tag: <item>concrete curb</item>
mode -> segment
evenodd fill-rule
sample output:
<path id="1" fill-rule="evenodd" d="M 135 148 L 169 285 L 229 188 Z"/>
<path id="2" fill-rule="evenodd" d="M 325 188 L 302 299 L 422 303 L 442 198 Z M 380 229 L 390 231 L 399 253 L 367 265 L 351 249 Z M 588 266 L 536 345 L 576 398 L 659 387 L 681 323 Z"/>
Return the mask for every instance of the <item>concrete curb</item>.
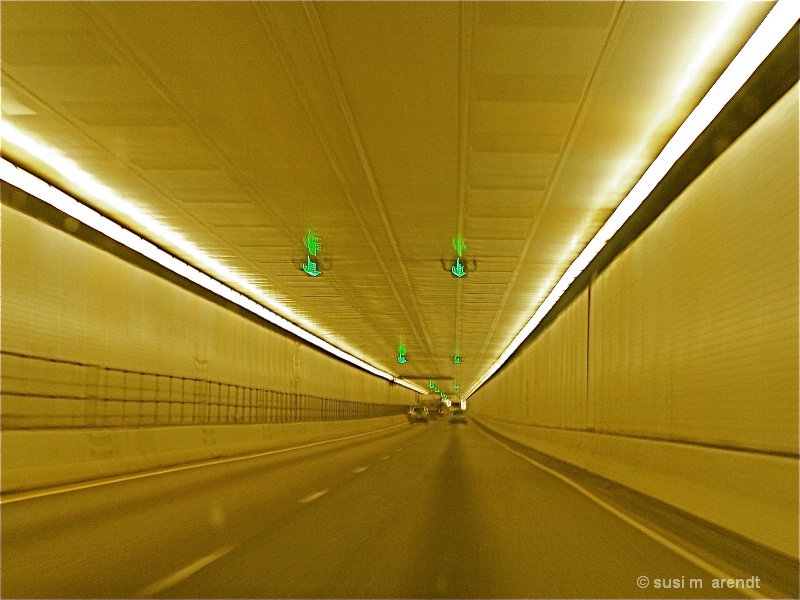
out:
<path id="1" fill-rule="evenodd" d="M 488 429 L 528 447 L 658 499 L 796 559 L 798 554 L 798 460 L 764 453 L 746 452 L 671 442 L 640 439 L 599 433 L 553 429 L 498 421 L 481 416 L 477 420 Z"/>
<path id="2" fill-rule="evenodd" d="M 406 421 L 405 415 L 348 420 L 274 424 L 169 426 L 140 428 L 112 428 L 51 430 L 20 430 L 4 431 L 0 439 L 2 471 L 0 491 L 4 494 L 92 480 L 211 459 L 274 449 L 372 431 Z"/>

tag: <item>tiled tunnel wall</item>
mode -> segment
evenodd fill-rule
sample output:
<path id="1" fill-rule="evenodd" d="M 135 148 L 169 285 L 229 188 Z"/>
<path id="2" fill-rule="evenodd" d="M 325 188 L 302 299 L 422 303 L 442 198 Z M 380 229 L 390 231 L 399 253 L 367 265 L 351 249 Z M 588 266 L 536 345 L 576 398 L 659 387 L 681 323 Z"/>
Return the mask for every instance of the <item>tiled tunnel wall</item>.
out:
<path id="1" fill-rule="evenodd" d="M 648 229 L 607 267 L 551 324 L 470 399 L 470 410 L 486 423 L 528 445 L 631 486 L 796 557 L 798 548 L 798 91 L 797 85 L 698 177 Z"/>

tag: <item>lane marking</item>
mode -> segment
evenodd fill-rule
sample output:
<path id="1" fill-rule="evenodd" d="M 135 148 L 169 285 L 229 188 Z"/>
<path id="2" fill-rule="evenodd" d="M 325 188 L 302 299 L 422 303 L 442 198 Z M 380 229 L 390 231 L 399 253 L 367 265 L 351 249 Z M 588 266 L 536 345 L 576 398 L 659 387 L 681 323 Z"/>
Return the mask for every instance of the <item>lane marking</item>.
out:
<path id="1" fill-rule="evenodd" d="M 380 429 L 363 433 L 284 448 L 255 453 L 215 459 L 210 459 L 189 464 L 166 467 L 138 473 L 111 477 L 84 482 L 57 486 L 49 488 L 25 492 L 20 492 L 0 495 L 0 505 L 28 500 L 107 485 L 198 468 L 257 458 L 299 450 L 317 446 L 371 435 L 406 426 L 405 422 Z"/>
<path id="2" fill-rule="evenodd" d="M 309 503 L 319 498 L 324 495 L 330 491 L 330 489 L 326 489 L 318 492 L 313 493 L 299 500 L 298 499 L 298 503 Z"/>
<path id="3" fill-rule="evenodd" d="M 358 474 L 362 473 L 368 469 L 368 467 L 366 466 L 361 466 L 363 467 L 358 467 L 352 470 L 353 473 Z"/>
<path id="4" fill-rule="evenodd" d="M 388 460 L 390 457 L 390 455 L 383 455 L 381 458 L 381 460 Z"/>
<path id="5" fill-rule="evenodd" d="M 228 553 L 236 547 L 233 545 L 229 545 L 221 548 L 211 554 L 201 558 L 185 567 L 145 587 L 138 594 L 138 596 L 147 597 L 158 594 L 184 580 L 205 567 Z"/>
<path id="6" fill-rule="evenodd" d="M 559 479 L 601 507 L 647 536 L 718 579 L 736 579 L 728 574 L 665 537 L 611 505 L 577 483 L 560 473 L 540 463 L 503 443 L 479 428 L 481 434 L 497 444 L 543 471 Z M 770 597 L 760 594 L 754 589 L 739 588 L 738 591 L 750 598 L 763 600 Z"/>

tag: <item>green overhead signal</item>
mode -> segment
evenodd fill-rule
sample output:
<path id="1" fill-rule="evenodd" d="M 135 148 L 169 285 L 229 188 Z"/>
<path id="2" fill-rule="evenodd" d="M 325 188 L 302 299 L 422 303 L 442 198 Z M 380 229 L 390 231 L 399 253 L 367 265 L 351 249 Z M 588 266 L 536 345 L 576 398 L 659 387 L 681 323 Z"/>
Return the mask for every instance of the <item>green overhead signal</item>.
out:
<path id="1" fill-rule="evenodd" d="M 458 278 L 462 278 L 466 275 L 466 271 L 465 267 L 461 264 L 459 256 L 456 261 L 456 262 L 451 269 L 451 273 Z"/>
<path id="2" fill-rule="evenodd" d="M 317 262 L 312 261 L 310 257 L 307 257 L 307 262 L 303 264 L 302 268 L 304 272 L 313 277 L 320 275 L 321 273 L 317 268 Z"/>
<path id="3" fill-rule="evenodd" d="M 398 363 L 403 364 L 407 362 L 406 350 L 405 346 L 401 343 L 398 347 L 398 354 L 397 359 Z"/>
<path id="4" fill-rule="evenodd" d="M 463 252 L 467 247 L 467 246 L 462 236 L 458 235 L 452 241 L 453 248 L 455 249 L 459 257 L 463 256 Z"/>
<path id="5" fill-rule="evenodd" d="M 313 277 L 320 276 L 321 272 L 317 267 L 317 262 L 312 261 L 311 257 L 317 257 L 317 253 L 321 250 L 321 243 L 318 237 L 309 229 L 306 233 L 303 240 L 304 244 L 308 251 L 307 261 L 303 264 L 302 268 L 304 272 Z"/>
<path id="6" fill-rule="evenodd" d="M 462 362 L 462 358 L 458 355 L 455 355 L 453 359 L 454 364 L 459 364 Z"/>
<path id="7" fill-rule="evenodd" d="M 309 229 L 304 237 L 304 244 L 307 249 L 312 256 L 317 256 L 317 252 L 321 250 L 321 244 L 320 240 L 318 236 L 314 235 L 311 229 Z"/>

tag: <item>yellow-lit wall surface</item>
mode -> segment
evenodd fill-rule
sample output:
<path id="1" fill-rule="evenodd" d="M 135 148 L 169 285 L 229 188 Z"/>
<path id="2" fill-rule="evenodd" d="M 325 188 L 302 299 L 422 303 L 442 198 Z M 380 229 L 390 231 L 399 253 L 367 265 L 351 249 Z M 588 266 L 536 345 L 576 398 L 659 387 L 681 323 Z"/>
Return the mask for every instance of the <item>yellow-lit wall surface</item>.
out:
<path id="1" fill-rule="evenodd" d="M 558 318 L 469 400 L 470 409 L 481 421 L 525 444 L 635 488 L 797 558 L 798 548 L 798 91 L 797 85 L 693 182 L 637 240 L 618 256 Z"/>
<path id="2" fill-rule="evenodd" d="M 406 420 L 403 407 L 416 402 L 418 395 L 263 326 L 6 205 L 2 205 L 2 417 L 2 491 L 48 485 L 236 453 L 294 444 L 377 429 Z M 224 398 L 238 394 L 241 407 L 227 415 L 227 408 L 175 403 L 176 398 Z M 352 418 L 352 403 L 392 406 L 393 415 Z M 10 356 L 6 353 L 82 363 L 78 366 Z M 325 401 L 330 418 L 322 422 L 316 412 Z M 270 418 L 263 425 L 254 420 L 257 412 Z M 134 373 L 139 371 L 163 375 L 159 379 Z M 139 402 L 144 397 L 159 399 L 159 404 Z M 125 402 L 106 402 L 108 397 L 124 397 Z M 272 408 L 257 408 L 258 403 L 270 403 Z"/>
<path id="3" fill-rule="evenodd" d="M 406 403 L 416 394 L 351 366 L 301 342 L 276 333 L 90 245 L 4 206 L 2 216 L 2 282 L 3 350 L 106 365 L 230 381 L 240 385 L 262 386 L 286 391 L 363 401 Z"/>

